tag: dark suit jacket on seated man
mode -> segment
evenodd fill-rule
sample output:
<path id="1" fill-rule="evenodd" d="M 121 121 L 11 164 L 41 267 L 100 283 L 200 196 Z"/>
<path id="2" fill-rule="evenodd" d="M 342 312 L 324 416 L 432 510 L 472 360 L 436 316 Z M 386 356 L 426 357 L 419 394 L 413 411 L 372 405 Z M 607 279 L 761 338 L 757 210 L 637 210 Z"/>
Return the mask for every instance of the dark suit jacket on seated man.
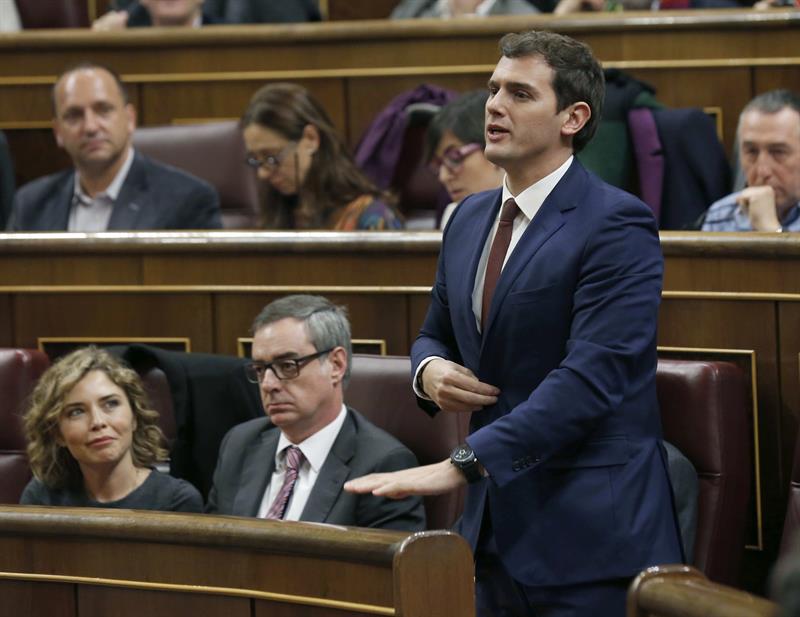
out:
<path id="1" fill-rule="evenodd" d="M 207 509 L 211 513 L 330 523 L 334 524 L 404 530 L 422 530 L 426 526 L 421 498 L 411 497 L 398 501 L 371 495 L 355 495 L 341 490 L 345 481 L 368 473 L 400 470 L 418 465 L 414 455 L 398 441 L 343 404 L 343 383 L 349 374 L 351 352 L 349 323 L 343 310 L 318 296 L 287 296 L 268 305 L 256 319 L 253 326 L 252 364 L 247 367 L 249 376 L 259 384 L 266 418 L 255 419 L 236 426 L 227 434 L 221 446 Z"/>
<path id="2" fill-rule="evenodd" d="M 540 617 L 623 617 L 628 584 L 639 571 L 653 565 L 682 562 L 679 531 L 671 499 L 656 396 L 656 331 L 663 267 L 656 224 L 649 208 L 636 198 L 605 183 L 584 169 L 573 155 L 593 136 L 603 98 L 603 73 L 587 45 L 547 31 L 505 36 L 501 42 L 502 55 L 491 78 L 486 109 L 486 157 L 507 171 L 503 188 L 465 198 L 446 227 L 430 308 L 411 352 L 418 392 L 432 411 L 471 413 L 470 434 L 449 460 L 411 470 L 356 479 L 345 488 L 379 495 L 434 494 L 469 483 L 460 530 L 475 550 L 478 615 L 536 615 Z"/>
<path id="3" fill-rule="evenodd" d="M 182 171 L 163 165 L 135 152 L 130 144 L 135 125 L 135 110 L 128 101 L 124 86 L 111 71 L 98 65 L 84 64 L 61 74 L 53 89 L 54 116 L 53 129 L 58 145 L 70 155 L 75 168 L 32 181 L 19 189 L 14 198 L 8 229 L 12 231 L 88 231 L 155 229 L 212 229 L 222 227 L 218 195 L 210 185 Z"/>

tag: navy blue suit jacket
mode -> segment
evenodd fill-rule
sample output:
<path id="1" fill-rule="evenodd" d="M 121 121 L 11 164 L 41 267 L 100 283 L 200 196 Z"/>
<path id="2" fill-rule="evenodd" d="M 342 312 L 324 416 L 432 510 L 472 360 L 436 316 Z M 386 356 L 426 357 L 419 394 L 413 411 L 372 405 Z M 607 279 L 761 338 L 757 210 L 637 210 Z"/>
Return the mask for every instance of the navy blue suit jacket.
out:
<path id="1" fill-rule="evenodd" d="M 534 586 L 572 584 L 633 575 L 649 565 L 682 562 L 679 533 L 671 501 L 665 459 L 659 444 L 661 433 L 655 384 L 657 315 L 664 267 L 656 225 L 649 208 L 636 198 L 601 181 L 575 160 L 533 219 L 502 271 L 483 335 L 477 330 L 471 299 L 478 261 L 501 202 L 500 189 L 468 197 L 456 210 L 445 231 L 430 308 L 412 351 L 414 370 L 423 358 L 438 355 L 470 368 L 480 380 L 501 388 L 497 403 L 472 414 L 468 441 L 491 477 L 469 485 L 461 531 L 475 548 L 485 506 L 489 508 L 496 545 L 510 574 L 521 583 Z"/>
<path id="2" fill-rule="evenodd" d="M 176 168 L 162 164 L 136 151 L 134 159 L 116 201 L 108 225 L 108 230 L 137 230 L 216 229 L 222 227 L 219 199 L 216 190 L 204 181 Z M 11 217 L 8 226 L 9 231 L 63 231 L 67 229 L 74 190 L 74 170 L 70 169 L 32 181 L 18 190 L 14 198 Z"/>

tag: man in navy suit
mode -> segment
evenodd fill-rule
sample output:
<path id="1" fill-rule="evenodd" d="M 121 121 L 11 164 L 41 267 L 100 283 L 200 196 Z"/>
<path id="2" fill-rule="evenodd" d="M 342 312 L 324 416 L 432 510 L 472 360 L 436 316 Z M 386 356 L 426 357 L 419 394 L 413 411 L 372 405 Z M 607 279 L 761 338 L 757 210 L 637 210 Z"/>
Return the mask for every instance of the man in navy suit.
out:
<path id="1" fill-rule="evenodd" d="M 205 229 L 222 227 L 218 195 L 210 185 L 182 171 L 156 162 L 132 150 L 131 141 L 136 124 L 136 113 L 118 76 L 101 65 L 85 63 L 68 70 L 59 77 L 53 89 L 53 130 L 57 143 L 71 158 L 74 168 L 34 180 L 18 190 L 14 198 L 8 229 L 12 231 L 93 231 L 146 229 Z"/>
<path id="2" fill-rule="evenodd" d="M 530 32 L 505 36 L 500 43 L 502 55 L 490 80 L 486 114 L 486 157 L 506 171 L 503 188 L 466 197 L 446 228 L 429 311 L 412 350 L 415 390 L 429 411 L 471 413 L 470 435 L 447 461 L 399 473 L 373 475 L 348 483 L 346 490 L 392 496 L 440 493 L 468 483 L 465 510 L 459 527 L 475 552 L 478 615 L 595 616 L 624 616 L 626 590 L 633 576 L 648 566 L 683 561 L 669 485 L 656 396 L 656 331 L 663 267 L 656 224 L 648 207 L 634 197 L 607 184 L 585 170 L 573 155 L 591 139 L 599 119 L 604 92 L 603 71 L 586 45 L 555 33 Z"/>

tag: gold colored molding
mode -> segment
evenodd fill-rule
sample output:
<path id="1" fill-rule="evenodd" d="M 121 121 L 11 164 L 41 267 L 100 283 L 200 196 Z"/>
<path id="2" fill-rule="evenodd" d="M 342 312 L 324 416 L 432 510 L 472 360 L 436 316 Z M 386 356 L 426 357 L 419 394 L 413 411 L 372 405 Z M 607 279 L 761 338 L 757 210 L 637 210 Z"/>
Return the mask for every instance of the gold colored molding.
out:
<path id="1" fill-rule="evenodd" d="M 191 352 L 191 339 L 187 337 L 37 337 L 37 347 L 39 351 L 45 352 L 45 346 L 50 343 L 55 344 L 64 344 L 75 343 L 79 346 L 95 344 L 102 345 L 125 344 L 161 344 L 183 345 L 185 352 Z"/>
<path id="2" fill-rule="evenodd" d="M 800 294 L 796 293 L 752 292 L 728 292 L 706 291 L 681 291 L 677 290 L 671 291 L 666 290 L 662 292 L 662 299 L 685 299 L 708 300 L 752 301 L 800 301 Z"/>
<path id="3" fill-rule="evenodd" d="M 359 339 L 355 338 L 350 340 L 353 347 L 360 344 L 365 345 L 375 345 L 379 347 L 379 355 L 386 355 L 387 351 L 386 339 Z M 247 353 L 247 349 L 252 345 L 253 337 L 239 337 L 237 340 L 237 355 L 241 358 L 248 358 L 251 356 Z M 354 350 L 353 353 L 361 353 Z"/>
<path id="4" fill-rule="evenodd" d="M 230 294 L 237 293 L 284 294 L 299 293 L 381 295 L 427 295 L 432 290 L 430 286 L 351 285 L 183 285 L 135 285 L 18 285 L 0 286 L 0 294 L 77 294 L 100 293 L 139 294 L 167 294 L 171 293 L 192 294 Z M 747 292 L 685 291 L 662 291 L 662 299 L 672 300 L 679 299 L 704 300 L 800 302 L 800 293 Z"/>
<path id="5" fill-rule="evenodd" d="M 259 591 L 257 590 L 168 583 L 163 583 L 93 577 L 72 576 L 68 575 L 7 572 L 0 572 L 0 580 L 77 584 L 157 591 L 170 591 L 182 593 L 196 593 L 240 597 L 309 606 L 338 609 L 376 615 L 396 615 L 395 610 L 391 607 L 342 601 L 306 596 Z"/>
<path id="6" fill-rule="evenodd" d="M 753 431 L 754 453 L 753 459 L 754 469 L 756 521 L 757 543 L 753 545 L 745 545 L 746 549 L 764 551 L 763 536 L 763 526 L 759 434 L 758 390 L 757 381 L 757 354 L 755 350 L 749 349 L 705 348 L 658 346 L 657 350 L 659 354 L 663 352 L 685 355 L 697 355 L 706 360 L 711 359 L 722 359 L 726 356 L 739 357 L 745 357 L 749 358 L 750 374 L 752 419 Z"/>
<path id="7" fill-rule="evenodd" d="M 127 84 L 199 83 L 243 81 L 261 82 L 271 80 L 287 81 L 395 77 L 426 77 L 444 75 L 490 75 L 495 68 L 494 64 L 379 67 L 361 67 L 322 69 L 293 69 L 249 71 L 200 72 L 150 73 L 122 74 L 122 79 Z M 641 70 L 710 69 L 800 66 L 800 57 L 768 57 L 764 58 L 722 58 L 671 60 L 610 60 L 602 62 L 604 67 L 626 70 Z M 0 77 L 0 86 L 53 85 L 56 75 L 41 76 L 24 76 Z"/>
<path id="8" fill-rule="evenodd" d="M 248 293 L 271 294 L 310 293 L 395 295 L 406 294 L 429 294 L 432 289 L 428 286 L 384 286 L 368 285 L 364 286 L 310 285 L 297 286 L 285 285 L 266 286 L 262 285 L 94 285 L 80 285 L 70 286 L 49 285 L 45 286 L 0 286 L 0 294 L 74 294 L 97 293 L 161 294 L 176 293 L 193 294 L 216 293 Z"/>

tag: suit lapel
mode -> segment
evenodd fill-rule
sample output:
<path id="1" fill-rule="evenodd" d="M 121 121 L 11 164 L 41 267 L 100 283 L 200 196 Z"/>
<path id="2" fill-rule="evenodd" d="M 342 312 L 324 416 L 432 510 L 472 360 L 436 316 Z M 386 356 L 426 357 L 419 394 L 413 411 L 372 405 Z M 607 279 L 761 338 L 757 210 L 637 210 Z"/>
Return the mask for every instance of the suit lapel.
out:
<path id="1" fill-rule="evenodd" d="M 142 214 L 151 204 L 151 199 L 148 193 L 148 186 L 145 162 L 137 152 L 133 162 L 115 203 L 108 225 L 108 230 L 130 230 L 140 228 L 137 222 Z"/>
<path id="2" fill-rule="evenodd" d="M 69 219 L 75 192 L 75 173 L 67 175 L 67 180 L 59 187 L 58 194 L 52 203 L 54 208 L 54 212 L 43 217 L 43 220 L 47 220 L 57 222 L 55 229 L 59 229 L 68 230 Z"/>
<path id="3" fill-rule="evenodd" d="M 484 341 L 504 300 L 515 280 L 534 258 L 539 249 L 564 225 L 563 212 L 575 208 L 583 191 L 585 172 L 576 157 L 566 173 L 547 197 L 518 242 L 501 273 L 492 301 L 484 335 Z"/>
<path id="4" fill-rule="evenodd" d="M 275 469 L 275 457 L 280 431 L 268 424 L 263 433 L 261 439 L 250 444 L 244 457 L 241 473 L 242 482 L 234 498 L 232 509 L 232 515 L 256 517 L 267 485 Z"/>
<path id="5" fill-rule="evenodd" d="M 324 522 L 335 503 L 342 493 L 342 487 L 351 472 L 348 464 L 355 452 L 356 438 L 355 424 L 351 412 L 348 408 L 345 420 L 322 467 L 301 515 L 299 520 L 311 522 Z"/>

